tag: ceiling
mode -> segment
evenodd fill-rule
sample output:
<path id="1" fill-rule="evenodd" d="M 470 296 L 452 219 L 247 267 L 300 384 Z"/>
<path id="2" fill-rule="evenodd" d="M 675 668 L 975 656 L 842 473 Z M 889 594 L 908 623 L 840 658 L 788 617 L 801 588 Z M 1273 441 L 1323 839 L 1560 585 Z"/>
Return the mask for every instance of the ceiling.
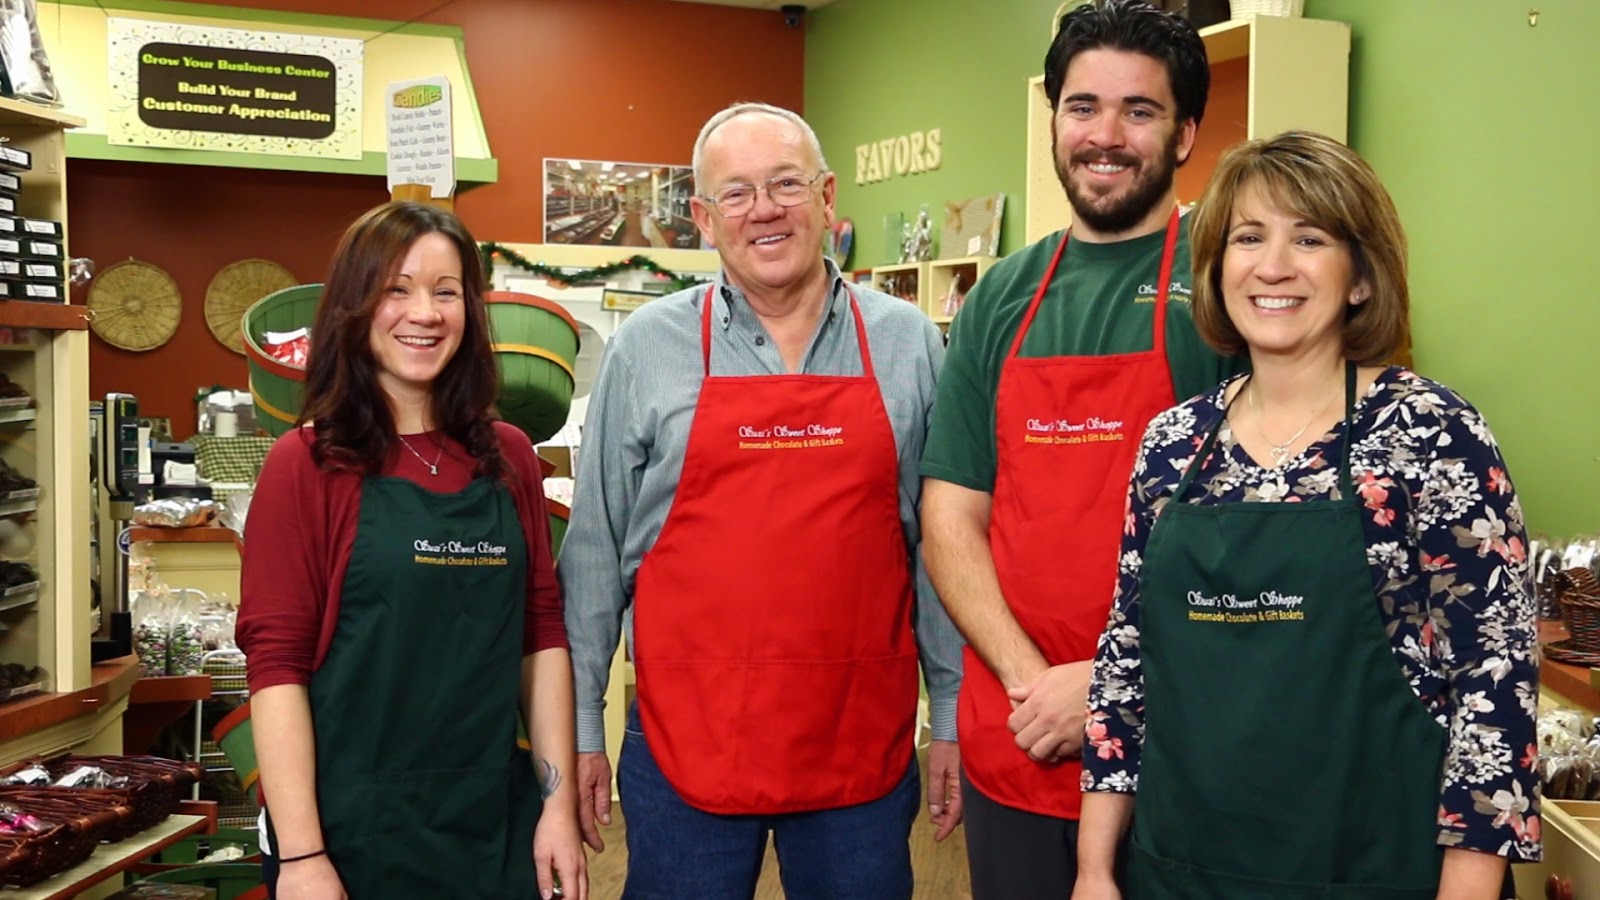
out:
<path id="1" fill-rule="evenodd" d="M 747 8 L 776 10 L 785 5 L 791 5 L 790 0 L 677 0 L 677 2 L 695 2 L 719 5 L 743 7 Z M 804 6 L 808 9 L 814 9 L 828 4 L 831 0 L 806 0 L 806 2 L 795 4 Z"/>

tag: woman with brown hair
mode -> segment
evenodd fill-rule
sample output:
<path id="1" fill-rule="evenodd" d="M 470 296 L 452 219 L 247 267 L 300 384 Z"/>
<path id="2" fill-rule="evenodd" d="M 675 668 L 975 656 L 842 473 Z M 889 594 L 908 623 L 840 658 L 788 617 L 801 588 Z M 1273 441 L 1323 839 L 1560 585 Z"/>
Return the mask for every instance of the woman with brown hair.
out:
<path id="1" fill-rule="evenodd" d="M 1480 413 L 1453 391 L 1400 366 L 1383 365 L 1404 343 L 1408 328 L 1406 242 L 1394 205 L 1373 170 L 1350 149 L 1318 134 L 1290 133 L 1240 145 L 1224 155 L 1193 217 L 1194 323 L 1218 352 L 1248 355 L 1252 371 L 1155 417 L 1145 432 L 1131 481 L 1117 593 L 1095 660 L 1089 695 L 1077 900 L 1119 897 L 1113 874 L 1120 836 L 1132 825 L 1126 889 L 1131 898 L 1385 898 L 1389 900 L 1488 900 L 1511 896 L 1507 860 L 1536 860 L 1541 852 L 1533 766 L 1538 682 L 1535 615 L 1522 512 L 1499 450 Z"/>
<path id="2" fill-rule="evenodd" d="M 498 381 L 484 301 L 484 277 L 474 241 L 454 214 L 419 203 L 389 203 L 365 214 L 347 230 L 335 254 L 316 314 L 301 425 L 274 443 L 257 484 L 244 542 L 239 643 L 248 656 L 253 728 L 261 774 L 265 881 L 280 900 L 551 897 L 558 878 L 568 898 L 586 897 L 587 883 L 571 777 L 575 749 L 571 673 L 537 459 L 527 436 L 493 417 Z M 532 757 L 517 747 L 519 711 L 531 737 Z"/>

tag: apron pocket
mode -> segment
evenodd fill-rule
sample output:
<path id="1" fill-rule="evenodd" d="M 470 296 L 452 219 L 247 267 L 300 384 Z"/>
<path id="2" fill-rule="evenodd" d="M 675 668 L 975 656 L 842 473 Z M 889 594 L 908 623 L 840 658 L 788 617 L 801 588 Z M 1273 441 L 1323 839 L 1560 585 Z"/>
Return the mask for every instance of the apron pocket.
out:
<path id="1" fill-rule="evenodd" d="M 1275 881 L 1216 872 L 1200 867 L 1162 858 L 1148 851 L 1134 839 L 1129 869 L 1129 900 L 1312 900 L 1433 900 L 1437 895 L 1437 885 L 1410 888 L 1378 885 L 1322 884 Z M 1269 846 L 1262 846 L 1264 858 L 1273 852 Z"/>
<path id="2" fill-rule="evenodd" d="M 537 818 L 537 801 L 527 797 L 527 781 L 506 767 L 418 771 L 386 774 L 351 787 L 348 822 L 341 823 L 349 837 L 334 841 L 336 866 L 352 899 L 461 896 L 511 896 L 501 891 L 524 880 L 511 874 L 525 868 L 530 885 L 533 870 L 530 828 L 517 826 L 520 818 Z M 521 803 L 536 804 L 530 811 L 515 808 Z M 518 849 L 522 834 L 526 833 L 529 841 Z M 513 853 L 524 857 L 525 865 L 512 858 Z"/>

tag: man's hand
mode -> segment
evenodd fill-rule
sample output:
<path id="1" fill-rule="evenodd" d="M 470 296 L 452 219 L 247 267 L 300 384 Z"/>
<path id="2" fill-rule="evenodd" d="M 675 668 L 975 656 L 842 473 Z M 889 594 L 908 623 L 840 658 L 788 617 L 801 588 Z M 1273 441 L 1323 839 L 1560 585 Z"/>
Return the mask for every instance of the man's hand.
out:
<path id="1" fill-rule="evenodd" d="M 1008 691 L 1008 695 L 1016 706 L 1008 719 L 1008 727 L 1016 736 L 1016 744 L 1037 762 L 1052 762 L 1080 754 L 1083 742 L 1088 688 L 1093 661 L 1082 661 L 1052 667 L 1030 682 Z"/>
<path id="2" fill-rule="evenodd" d="M 934 841 L 939 842 L 947 838 L 962 820 L 963 810 L 959 776 L 959 751 L 957 742 L 934 740 L 930 745 L 928 760 L 927 796 L 930 820 L 935 828 Z"/>
<path id="3" fill-rule="evenodd" d="M 611 822 L 610 814 L 612 783 L 612 769 L 604 752 L 581 752 L 577 756 L 578 784 L 577 782 L 579 823 L 584 842 L 598 853 L 606 849 L 597 824 L 609 826 Z"/>

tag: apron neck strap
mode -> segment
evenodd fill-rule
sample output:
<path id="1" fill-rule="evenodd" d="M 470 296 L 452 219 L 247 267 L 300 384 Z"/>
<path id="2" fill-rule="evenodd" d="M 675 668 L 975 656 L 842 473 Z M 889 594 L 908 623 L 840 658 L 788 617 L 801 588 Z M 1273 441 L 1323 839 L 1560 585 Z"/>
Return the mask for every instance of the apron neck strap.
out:
<path id="1" fill-rule="evenodd" d="M 1178 207 L 1174 206 L 1167 225 L 1158 278 L 1158 289 L 1154 319 L 1153 351 L 1158 354 L 1165 354 L 1165 333 L 1167 304 L 1175 258 L 1176 246 L 1180 228 L 1180 216 Z M 1070 238 L 1070 227 L 1062 238 L 1043 275 L 1013 339 L 1007 358 L 1018 356 L 1023 339 L 1045 296 L 1063 257 Z"/>
<path id="2" fill-rule="evenodd" d="M 845 289 L 849 298 L 864 375 L 867 379 L 876 379 L 863 319 L 853 287 L 845 283 Z M 702 303 L 701 326 L 701 334 L 704 375 L 710 377 L 712 308 L 716 294 L 716 285 L 709 285 Z"/>
<path id="3" fill-rule="evenodd" d="M 1350 475 L 1351 448 L 1354 441 L 1353 418 L 1357 369 L 1354 362 L 1347 361 L 1345 365 L 1344 410 L 1345 435 L 1342 443 L 1339 467 L 1340 497 L 1344 500 L 1354 496 L 1353 484 Z M 1243 384 L 1240 389 L 1228 403 L 1217 423 L 1210 430 L 1200 448 L 1190 463 L 1174 492 L 1173 502 L 1181 502 L 1207 459 L 1214 450 L 1223 424 L 1232 405 L 1243 393 L 1246 388 Z"/>

